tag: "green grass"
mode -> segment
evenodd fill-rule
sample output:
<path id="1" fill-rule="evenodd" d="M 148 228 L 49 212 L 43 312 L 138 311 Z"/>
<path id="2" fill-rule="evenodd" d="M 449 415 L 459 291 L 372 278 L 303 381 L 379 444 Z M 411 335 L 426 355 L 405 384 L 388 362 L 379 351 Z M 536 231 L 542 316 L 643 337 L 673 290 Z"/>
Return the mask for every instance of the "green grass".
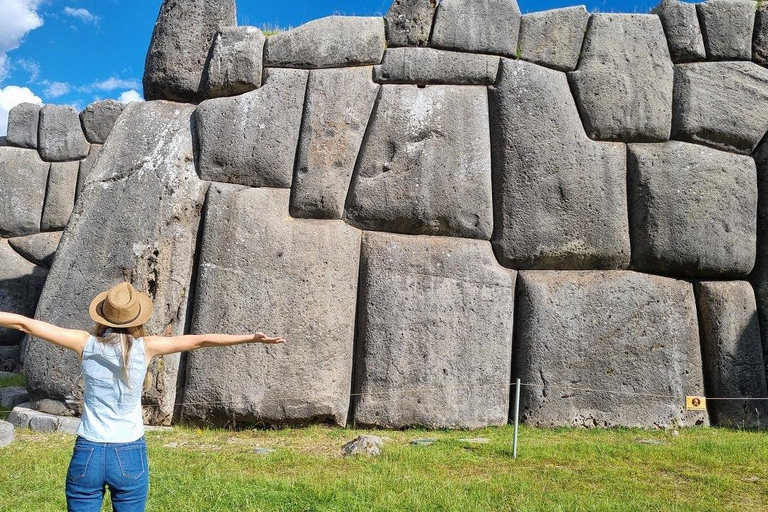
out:
<path id="1" fill-rule="evenodd" d="M 374 431 L 390 438 L 379 458 L 341 458 L 339 448 L 345 441 L 365 431 L 315 427 L 300 429 L 260 430 L 235 432 L 178 427 L 171 432 L 148 432 L 151 478 L 148 511 L 173 511 L 479 511 L 671 511 L 764 510 L 768 499 L 768 433 L 717 429 L 682 429 L 678 437 L 663 431 L 621 430 L 549 430 L 521 428 L 519 458 L 512 459 L 512 427 L 482 429 L 478 431 Z M 0 452 L 0 501 L 7 510 L 22 511 L 64 510 L 63 482 L 74 438 L 57 434 L 41 434 L 20 431 L 16 442 Z M 408 444 L 415 437 L 434 437 L 438 441 L 429 447 Z M 489 437 L 489 444 L 466 444 L 458 441 L 461 437 Z M 260 456 L 252 451 L 259 446 L 274 448 L 276 452 Z M 664 444 L 641 444 L 640 439 L 654 439 Z"/>
<path id="2" fill-rule="evenodd" d="M 0 377 L 0 387 L 9 387 L 16 386 L 25 387 L 25 380 L 24 376 L 20 374 L 15 375 L 10 377 Z"/>

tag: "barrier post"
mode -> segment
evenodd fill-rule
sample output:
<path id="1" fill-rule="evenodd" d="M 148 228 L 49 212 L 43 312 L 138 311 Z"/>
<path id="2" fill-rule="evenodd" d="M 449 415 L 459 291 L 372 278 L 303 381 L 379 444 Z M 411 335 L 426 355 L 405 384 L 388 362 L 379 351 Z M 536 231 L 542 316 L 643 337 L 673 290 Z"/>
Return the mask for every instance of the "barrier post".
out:
<path id="1" fill-rule="evenodd" d="M 518 434 L 519 412 L 520 391 L 521 383 L 520 378 L 517 378 L 515 385 L 514 417 L 514 423 L 513 446 L 513 458 L 517 458 Z"/>

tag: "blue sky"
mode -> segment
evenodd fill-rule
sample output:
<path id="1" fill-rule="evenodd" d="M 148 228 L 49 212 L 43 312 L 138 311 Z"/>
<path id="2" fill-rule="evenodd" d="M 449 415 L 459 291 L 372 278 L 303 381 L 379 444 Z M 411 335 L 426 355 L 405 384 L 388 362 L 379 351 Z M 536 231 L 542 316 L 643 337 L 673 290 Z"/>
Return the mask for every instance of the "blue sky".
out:
<path id="1" fill-rule="evenodd" d="M 142 93 L 141 82 L 144 60 L 161 0 L 0 0 L 0 136 L 4 134 L 8 110 L 17 103 L 27 101 L 74 105 L 78 110 L 95 100 L 110 98 L 126 100 L 139 99 Z M 310 20 L 333 14 L 354 15 L 380 15 L 388 10 L 390 0 L 238 0 L 238 24 L 261 27 L 294 27 Z M 648 12 L 658 0 L 591 0 L 585 3 L 589 11 L 616 12 Z M 519 6 L 524 13 L 580 4 L 578 0 L 519 0 Z"/>

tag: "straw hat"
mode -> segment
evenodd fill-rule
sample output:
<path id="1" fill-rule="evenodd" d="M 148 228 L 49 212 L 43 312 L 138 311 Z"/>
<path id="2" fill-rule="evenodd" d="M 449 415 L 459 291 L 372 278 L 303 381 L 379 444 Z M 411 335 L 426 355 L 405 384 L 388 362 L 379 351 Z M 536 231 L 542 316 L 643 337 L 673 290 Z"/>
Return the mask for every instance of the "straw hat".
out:
<path id="1" fill-rule="evenodd" d="M 115 286 L 106 292 L 101 293 L 94 298 L 90 305 L 89 312 L 92 319 L 96 322 L 109 327 L 121 328 L 134 327 L 144 324 L 150 317 L 154 308 L 150 297 L 135 290 L 133 286 L 126 281 Z"/>

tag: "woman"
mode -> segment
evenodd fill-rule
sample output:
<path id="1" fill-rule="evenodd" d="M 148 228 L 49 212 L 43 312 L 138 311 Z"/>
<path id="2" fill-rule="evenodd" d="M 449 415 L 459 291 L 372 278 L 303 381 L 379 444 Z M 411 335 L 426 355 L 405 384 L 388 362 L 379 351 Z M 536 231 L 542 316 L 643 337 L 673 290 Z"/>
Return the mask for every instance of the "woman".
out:
<path id="1" fill-rule="evenodd" d="M 169 337 L 145 336 L 144 325 L 152 314 L 153 306 L 150 297 L 136 291 L 130 283 L 122 283 L 95 297 L 90 306 L 90 316 L 96 323 L 94 334 L 79 330 L 67 329 L 19 315 L 0 312 L 0 325 L 18 330 L 75 352 L 79 356 L 84 386 L 84 405 L 66 481 L 68 511 L 100 511 L 104 495 L 105 486 L 109 486 L 114 511 L 144 511 L 149 485 L 149 474 L 141 402 L 142 385 L 148 366 L 153 357 L 208 347 L 225 346 L 256 342 L 272 344 L 283 343 L 284 339 L 263 334 L 235 335 L 213 334 Z"/>

